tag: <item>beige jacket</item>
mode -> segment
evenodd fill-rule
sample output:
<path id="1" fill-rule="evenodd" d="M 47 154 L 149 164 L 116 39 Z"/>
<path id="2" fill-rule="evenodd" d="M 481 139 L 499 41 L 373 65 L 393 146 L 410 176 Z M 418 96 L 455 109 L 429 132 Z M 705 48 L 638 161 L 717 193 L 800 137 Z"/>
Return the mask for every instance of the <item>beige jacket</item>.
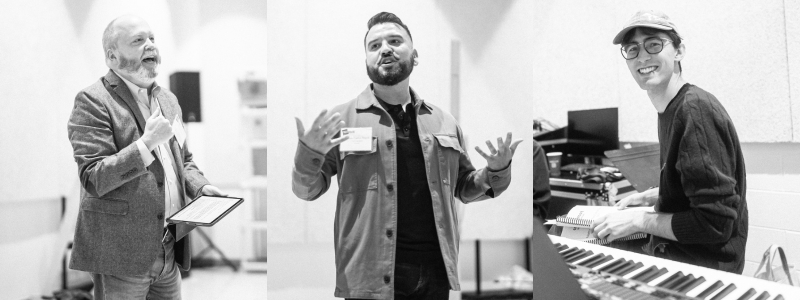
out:
<path id="1" fill-rule="evenodd" d="M 324 155 L 311 150 L 302 143 L 298 143 L 292 176 L 292 187 L 295 195 L 304 200 L 315 200 L 330 188 L 331 176 L 337 175 L 339 189 L 334 227 L 336 268 L 337 275 L 335 297 L 392 299 L 394 292 L 393 277 L 396 243 L 396 237 L 397 211 L 397 187 L 395 128 L 391 117 L 381 106 L 368 86 L 357 98 L 332 109 L 330 113 L 339 112 L 346 127 L 371 127 L 373 134 L 373 150 L 361 152 L 340 152 L 337 146 Z M 492 198 L 500 195 L 510 184 L 510 167 L 494 173 L 486 169 L 475 170 L 465 150 L 461 131 L 456 121 L 451 115 L 421 99 L 412 89 L 412 95 L 416 100 L 417 122 L 428 178 L 439 242 L 452 290 L 459 290 L 457 263 L 459 242 L 458 219 L 455 204 L 456 198 L 465 203 Z"/>

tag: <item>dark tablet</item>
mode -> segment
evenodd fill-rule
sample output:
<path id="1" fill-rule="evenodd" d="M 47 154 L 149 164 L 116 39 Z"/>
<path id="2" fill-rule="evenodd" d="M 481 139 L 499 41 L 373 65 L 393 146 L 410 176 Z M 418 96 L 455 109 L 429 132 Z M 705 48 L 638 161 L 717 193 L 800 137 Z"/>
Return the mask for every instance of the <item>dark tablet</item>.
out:
<path id="1" fill-rule="evenodd" d="M 197 226 L 212 226 L 215 224 L 243 202 L 243 198 L 222 196 L 215 196 L 201 195 L 168 218 L 167 222 L 171 224 L 187 224 Z"/>

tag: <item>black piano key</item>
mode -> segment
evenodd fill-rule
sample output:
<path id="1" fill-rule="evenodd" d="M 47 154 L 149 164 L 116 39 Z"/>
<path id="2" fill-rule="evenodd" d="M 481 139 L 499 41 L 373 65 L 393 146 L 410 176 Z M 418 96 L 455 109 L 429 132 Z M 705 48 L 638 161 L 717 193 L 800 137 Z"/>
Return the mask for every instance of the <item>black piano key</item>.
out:
<path id="1" fill-rule="evenodd" d="M 675 281 L 680 281 L 685 278 L 684 274 L 683 273 L 679 271 L 680 272 L 675 273 L 657 285 L 655 286 L 659 287 L 666 288 L 669 286 L 673 285 Z"/>
<path id="2" fill-rule="evenodd" d="M 573 258 L 577 256 L 579 256 L 587 252 L 585 251 L 587 250 L 581 249 L 580 250 L 572 253 L 568 255 L 565 255 L 563 256 L 564 260 L 568 262 Z"/>
<path id="3" fill-rule="evenodd" d="M 605 255 L 601 253 L 599 253 L 585 259 L 578 263 L 577 261 L 576 264 L 583 266 L 587 266 L 587 265 L 592 263 L 605 257 Z"/>
<path id="4" fill-rule="evenodd" d="M 740 296 L 737 300 L 747 300 L 751 298 L 752 296 L 756 294 L 756 292 L 753 288 L 749 288 L 745 293 Z"/>
<path id="5" fill-rule="evenodd" d="M 580 249 L 576 247 L 572 247 L 565 250 L 563 250 L 559 252 L 562 256 L 566 254 L 574 252 L 579 250 Z"/>
<path id="6" fill-rule="evenodd" d="M 557 252 L 560 252 L 561 251 L 569 248 L 569 246 L 565 245 L 561 245 L 559 244 L 556 248 Z"/>
<path id="7" fill-rule="evenodd" d="M 663 287 L 666 289 L 677 291 L 679 287 L 689 282 L 694 280 L 696 278 L 692 275 L 690 274 L 681 277 L 666 285 Z"/>
<path id="8" fill-rule="evenodd" d="M 635 276 L 631 277 L 631 279 L 641 281 L 641 278 L 643 278 L 647 276 L 649 276 L 649 274 L 657 272 L 658 268 L 655 266 L 650 266 L 650 267 L 641 272 Z"/>
<path id="9" fill-rule="evenodd" d="M 556 248 L 562 245 L 559 243 L 553 243 L 553 244 Z"/>
<path id="10" fill-rule="evenodd" d="M 785 300 L 783 296 L 779 294 L 780 295 L 778 295 L 772 300 Z"/>
<path id="11" fill-rule="evenodd" d="M 630 273 L 643 267 L 644 265 L 640 262 L 633 265 L 623 269 L 620 270 L 616 273 L 620 276 L 624 276 Z"/>
<path id="12" fill-rule="evenodd" d="M 704 277 L 702 275 L 701 277 L 688 281 L 685 283 L 675 288 L 679 293 L 686 293 L 690 291 L 706 281 Z"/>
<path id="13" fill-rule="evenodd" d="M 620 258 L 616 260 L 615 261 L 608 264 L 599 269 L 599 271 L 606 272 L 607 272 L 611 269 L 615 268 L 624 263 L 628 261 L 623 258 Z"/>
<path id="14" fill-rule="evenodd" d="M 732 292 L 736 289 L 736 285 L 732 283 L 727 286 L 721 291 L 712 298 L 710 299 L 713 300 L 721 300 L 726 296 Z"/>
<path id="15" fill-rule="evenodd" d="M 768 300 L 771 295 L 766 291 L 765 291 L 756 298 L 753 300 Z"/>
<path id="16" fill-rule="evenodd" d="M 613 274 L 614 274 L 621 269 L 628 267 L 634 264 L 635 264 L 635 262 L 622 259 L 622 263 L 621 263 L 614 267 L 608 269 L 607 272 Z"/>
<path id="17" fill-rule="evenodd" d="M 655 272 L 645 277 L 641 278 L 641 281 L 647 283 L 648 283 L 653 280 L 669 272 L 668 269 L 664 268 L 661 268 Z"/>
<path id="18" fill-rule="evenodd" d="M 570 248 L 559 253 L 563 256 L 561 257 L 565 257 L 568 255 L 582 251 L 582 249 L 575 247 L 571 247 L 573 248 Z"/>
<path id="19" fill-rule="evenodd" d="M 594 262 L 586 264 L 585 267 L 589 268 L 593 268 L 597 266 L 607 262 L 613 259 L 613 256 L 605 256 L 605 254 L 602 258 Z"/>
<path id="20" fill-rule="evenodd" d="M 710 294 L 718 289 L 723 286 L 723 283 L 720 281 L 716 281 L 715 283 L 711 285 L 705 290 L 696 296 L 698 298 L 703 298 L 703 299 Z"/>
<path id="21" fill-rule="evenodd" d="M 565 259 L 566 262 L 573 263 L 580 260 L 588 257 L 594 254 L 592 251 L 588 251 L 574 256 L 568 259 Z"/>

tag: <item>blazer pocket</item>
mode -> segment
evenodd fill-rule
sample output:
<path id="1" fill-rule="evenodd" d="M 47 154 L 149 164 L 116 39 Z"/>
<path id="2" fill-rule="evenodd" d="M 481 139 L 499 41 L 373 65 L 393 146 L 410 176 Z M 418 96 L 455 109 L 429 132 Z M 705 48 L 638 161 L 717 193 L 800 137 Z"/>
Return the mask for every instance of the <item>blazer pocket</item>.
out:
<path id="1" fill-rule="evenodd" d="M 90 211 L 109 214 L 120 215 L 127 215 L 129 208 L 129 203 L 125 200 L 110 198 L 102 198 L 88 197 L 84 198 L 81 204 L 81 209 L 86 211 Z"/>

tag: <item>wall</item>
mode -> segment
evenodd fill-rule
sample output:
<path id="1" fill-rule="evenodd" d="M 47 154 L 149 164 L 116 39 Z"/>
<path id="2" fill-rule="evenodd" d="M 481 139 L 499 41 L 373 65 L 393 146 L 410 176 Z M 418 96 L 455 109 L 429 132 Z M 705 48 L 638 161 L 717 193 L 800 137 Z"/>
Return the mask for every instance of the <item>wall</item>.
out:
<path id="1" fill-rule="evenodd" d="M 620 139 L 627 141 L 656 141 L 655 114 L 645 95 L 632 80 L 619 51 L 619 47 L 611 44 L 611 40 L 635 11 L 647 8 L 664 10 L 677 25 L 686 45 L 686 57 L 682 63 L 684 78 L 716 95 L 723 103 L 734 121 L 741 125 L 738 129 L 741 140 L 748 142 L 796 142 L 800 137 L 794 134 L 794 125 L 800 116 L 796 113 L 798 98 L 790 98 L 790 93 L 797 90 L 798 57 L 789 54 L 797 52 L 798 38 L 790 32 L 798 30 L 796 21 L 791 21 L 791 13 L 797 11 L 797 1 L 776 0 L 755 2 L 739 1 L 543 1 L 537 2 L 531 13 L 530 23 L 537 41 L 529 52 L 534 58 L 534 69 L 538 75 L 531 85 L 538 97 L 536 114 L 559 124 L 566 124 L 566 110 L 617 106 L 620 110 Z M 563 23 L 563 15 L 581 22 Z"/>
<path id="2" fill-rule="evenodd" d="M 19 299 L 33 295 L 48 294 L 60 288 L 61 256 L 73 234 L 80 190 L 72 150 L 66 135 L 66 125 L 77 92 L 107 73 L 101 45 L 102 30 L 114 17 L 132 12 L 146 19 L 154 31 L 163 59 L 158 84 L 169 88 L 169 74 L 175 71 L 200 71 L 204 123 L 188 125 L 188 142 L 198 164 L 211 181 L 235 192 L 239 182 L 247 176 L 249 153 L 240 132 L 237 79 L 249 72 L 264 74 L 266 69 L 266 2 L 253 0 L 220 1 L 204 0 L 170 1 L 155 0 L 135 1 L 12 1 L 0 2 L 0 29 L 5 33 L 0 42 L 0 106 L 0 168 L 4 175 L 0 176 L 0 209 L 7 218 L 0 229 L 0 271 L 7 280 L 0 281 L 1 299 Z M 241 251 L 239 228 L 235 221 L 221 222 L 210 234 L 226 253 L 236 257 Z M 66 217 L 60 221 L 60 196 L 67 198 Z"/>
<path id="3" fill-rule="evenodd" d="M 797 213 L 800 209 L 800 188 L 797 183 L 800 179 L 800 160 L 797 155 L 800 151 L 800 145 L 793 143 L 764 144 L 758 143 L 750 143 L 743 145 L 747 170 L 747 198 L 750 217 L 750 231 L 745 255 L 746 261 L 744 275 L 752 276 L 761 260 L 764 252 L 771 244 L 777 244 L 783 246 L 790 264 L 800 267 L 800 225 L 792 221 L 797 219 Z"/>

